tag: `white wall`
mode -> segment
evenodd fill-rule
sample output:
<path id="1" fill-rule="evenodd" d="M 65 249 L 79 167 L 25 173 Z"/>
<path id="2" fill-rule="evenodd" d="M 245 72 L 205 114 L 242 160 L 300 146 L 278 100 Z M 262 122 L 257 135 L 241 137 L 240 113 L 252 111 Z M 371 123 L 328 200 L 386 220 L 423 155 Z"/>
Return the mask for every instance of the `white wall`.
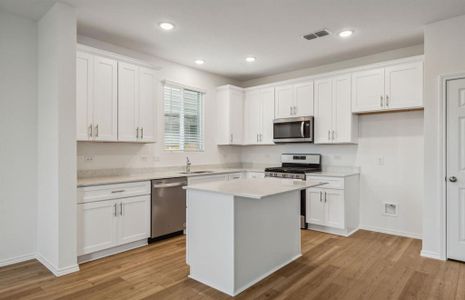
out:
<path id="1" fill-rule="evenodd" d="M 158 58 L 85 37 L 79 35 L 78 40 L 82 44 L 139 59 L 161 68 L 160 73 L 160 78 L 181 83 L 190 86 L 201 88 L 206 91 L 205 102 L 205 151 L 197 153 L 188 153 L 193 165 L 206 164 L 238 163 L 240 159 L 240 149 L 230 147 L 218 148 L 215 140 L 217 123 L 215 97 L 216 87 L 228 83 L 236 83 L 229 79 L 209 73 L 180 65 Z M 135 168 L 152 167 L 179 166 L 185 163 L 185 153 L 163 152 L 163 141 L 158 139 L 157 143 L 144 145 L 121 143 L 97 143 L 79 142 L 77 150 L 78 154 L 78 169 L 82 170 L 114 168 Z M 163 137 L 163 118 L 158 118 L 158 137 Z M 163 112 L 163 104 L 160 98 L 158 112 Z M 93 158 L 89 162 L 86 158 Z"/>
<path id="2" fill-rule="evenodd" d="M 423 112 L 418 110 L 413 112 L 405 112 L 363 115 L 359 117 L 359 145 L 332 145 L 292 144 L 269 146 L 244 147 L 242 151 L 242 162 L 251 163 L 265 164 L 272 163 L 279 165 L 280 154 L 286 152 L 321 153 L 323 166 L 357 166 L 361 168 L 360 183 L 360 220 L 363 227 L 369 229 L 416 237 L 421 237 L 422 229 L 423 169 Z M 383 216 L 383 202 L 391 202 L 398 203 L 399 215 L 395 217 Z M 379 164 L 380 157 L 384 162 L 383 166 Z"/>
<path id="3" fill-rule="evenodd" d="M 44 264 L 56 275 L 61 275 L 77 270 L 76 221 L 76 154 L 75 87 L 76 19 L 74 8 L 66 4 L 56 3 L 38 22 L 38 137 L 38 211 L 37 234 L 37 258 Z"/>
<path id="4" fill-rule="evenodd" d="M 463 32 L 465 25 L 465 15 L 428 25 L 425 29 L 425 103 L 425 117 L 424 121 L 425 127 L 425 158 L 424 162 L 425 168 L 425 192 L 423 220 L 423 228 L 424 234 L 422 251 L 424 255 L 445 258 L 445 240 L 444 231 L 445 221 L 443 213 L 445 208 L 442 204 L 443 195 L 441 189 L 443 181 L 439 164 L 442 159 L 442 141 L 439 134 L 440 126 L 439 116 L 442 112 L 440 108 L 439 84 L 439 76 L 455 73 L 465 73 L 465 36 Z"/>
<path id="5" fill-rule="evenodd" d="M 31 257 L 35 251 L 36 231 L 35 233 L 37 201 L 37 136 L 36 132 L 37 118 L 37 61 L 36 57 L 37 43 L 37 26 L 35 22 L 0 11 L 0 155 L 0 266 L 27 257 Z"/>

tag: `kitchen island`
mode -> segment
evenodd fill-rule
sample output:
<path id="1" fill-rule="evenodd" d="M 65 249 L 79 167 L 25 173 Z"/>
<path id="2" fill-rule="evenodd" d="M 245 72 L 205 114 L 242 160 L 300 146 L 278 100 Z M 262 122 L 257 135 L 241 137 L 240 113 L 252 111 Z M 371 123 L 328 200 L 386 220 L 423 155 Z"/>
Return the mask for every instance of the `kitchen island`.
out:
<path id="1" fill-rule="evenodd" d="M 197 184 L 185 187 L 187 191 L 187 250 L 186 259 L 190 269 L 189 277 L 232 296 L 236 295 L 277 270 L 301 256 L 300 227 L 300 190 L 321 185 L 323 183 L 297 180 L 272 178 L 262 179 L 243 179 L 226 182 L 216 182 Z"/>

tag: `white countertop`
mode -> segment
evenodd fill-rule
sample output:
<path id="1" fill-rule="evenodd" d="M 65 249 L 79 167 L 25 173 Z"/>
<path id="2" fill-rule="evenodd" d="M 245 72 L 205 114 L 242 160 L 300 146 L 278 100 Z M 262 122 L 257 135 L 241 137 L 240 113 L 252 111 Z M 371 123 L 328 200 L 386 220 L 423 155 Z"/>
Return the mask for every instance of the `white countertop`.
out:
<path id="1" fill-rule="evenodd" d="M 322 172 L 318 172 L 308 173 L 306 175 L 307 177 L 318 176 L 337 177 L 346 177 L 359 175 L 360 173 L 356 171 L 320 171 Z"/>
<path id="2" fill-rule="evenodd" d="M 195 184 L 184 187 L 184 189 L 219 193 L 242 197 L 258 199 L 278 194 L 324 185 L 326 183 L 317 182 L 275 178 L 262 178 L 260 179 L 241 179 L 230 181 L 226 181 Z"/>

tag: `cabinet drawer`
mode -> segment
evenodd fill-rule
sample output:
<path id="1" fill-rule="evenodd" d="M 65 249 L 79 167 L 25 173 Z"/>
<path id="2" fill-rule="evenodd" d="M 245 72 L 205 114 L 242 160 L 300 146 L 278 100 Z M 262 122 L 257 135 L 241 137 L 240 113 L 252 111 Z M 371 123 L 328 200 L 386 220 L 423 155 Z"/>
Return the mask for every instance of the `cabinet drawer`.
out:
<path id="1" fill-rule="evenodd" d="M 78 188 L 78 203 L 86 203 L 100 201 L 104 200 L 115 199 L 145 195 L 150 195 L 151 191 L 151 186 L 150 181 L 146 181 L 142 182 L 126 183 L 121 184 L 103 185 L 87 187 Z"/>
<path id="2" fill-rule="evenodd" d="M 326 184 L 319 187 L 319 188 L 330 189 L 344 189 L 344 178 L 329 177 L 321 176 L 309 176 L 308 175 L 307 180 L 321 182 L 327 183 Z"/>

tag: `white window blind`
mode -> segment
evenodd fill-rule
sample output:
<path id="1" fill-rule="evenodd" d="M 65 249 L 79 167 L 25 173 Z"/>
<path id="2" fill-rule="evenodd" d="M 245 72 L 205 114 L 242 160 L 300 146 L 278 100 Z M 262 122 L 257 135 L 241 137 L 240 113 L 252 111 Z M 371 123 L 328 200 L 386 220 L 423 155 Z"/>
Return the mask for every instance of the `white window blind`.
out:
<path id="1" fill-rule="evenodd" d="M 165 150 L 172 151 L 180 151 L 191 152 L 204 150 L 203 129 L 203 116 L 202 112 L 203 106 L 203 93 L 181 87 L 165 84 L 164 89 L 164 112 L 165 134 L 164 140 L 165 146 Z"/>

